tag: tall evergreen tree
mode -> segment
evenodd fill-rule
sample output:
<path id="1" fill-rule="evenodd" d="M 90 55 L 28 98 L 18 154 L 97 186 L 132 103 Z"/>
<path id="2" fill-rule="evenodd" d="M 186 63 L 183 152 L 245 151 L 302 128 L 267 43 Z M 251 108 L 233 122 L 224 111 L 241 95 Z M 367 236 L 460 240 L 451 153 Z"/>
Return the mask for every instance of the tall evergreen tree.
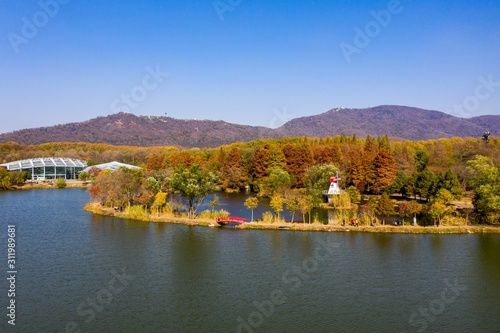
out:
<path id="1" fill-rule="evenodd" d="M 427 168 L 424 169 L 424 170 L 418 173 L 418 178 L 417 176 L 415 187 L 416 187 L 416 191 L 419 195 L 421 198 L 425 198 L 428 201 L 431 196 L 433 187 L 435 184 L 436 178 L 434 173 Z"/>
<path id="2" fill-rule="evenodd" d="M 403 196 L 406 196 L 408 192 L 407 193 L 407 188 L 409 180 L 408 176 L 404 170 L 400 170 L 397 174 L 396 177 L 391 184 L 387 189 L 387 192 L 392 194 L 393 193 L 399 193 Z"/>
<path id="3" fill-rule="evenodd" d="M 374 172 L 373 179 L 373 188 L 375 192 L 381 191 L 391 184 L 394 180 L 396 176 L 397 171 L 396 167 L 395 162 L 392 156 L 386 149 L 382 148 L 378 152 L 373 162 L 373 168 Z"/>
<path id="4" fill-rule="evenodd" d="M 285 159 L 286 166 L 285 170 L 292 176 L 295 178 L 297 187 L 303 187 L 305 181 L 304 176 L 308 168 L 312 163 L 312 157 L 311 152 L 308 147 L 303 145 L 299 146 L 290 144 L 286 144 L 282 149 Z"/>
<path id="5" fill-rule="evenodd" d="M 367 191 L 371 190 L 371 186 L 374 185 L 377 174 L 375 160 L 378 155 L 378 144 L 375 139 L 368 135 L 365 141 L 363 152 L 363 157 L 362 162 L 364 174 L 364 180 Z"/>
<path id="6" fill-rule="evenodd" d="M 380 197 L 376 206 L 375 207 L 375 213 L 383 217 L 382 218 L 383 224 L 385 224 L 385 219 L 390 216 L 395 214 L 394 206 L 389 196 L 385 193 L 383 193 Z"/>
<path id="7" fill-rule="evenodd" d="M 220 170 L 219 175 L 222 181 L 222 187 L 225 188 L 236 189 L 240 189 L 247 185 L 249 180 L 245 169 L 242 164 L 242 156 L 239 150 L 235 147 L 233 147 L 228 154 L 224 154 L 224 157 L 222 161 L 222 165 Z"/>

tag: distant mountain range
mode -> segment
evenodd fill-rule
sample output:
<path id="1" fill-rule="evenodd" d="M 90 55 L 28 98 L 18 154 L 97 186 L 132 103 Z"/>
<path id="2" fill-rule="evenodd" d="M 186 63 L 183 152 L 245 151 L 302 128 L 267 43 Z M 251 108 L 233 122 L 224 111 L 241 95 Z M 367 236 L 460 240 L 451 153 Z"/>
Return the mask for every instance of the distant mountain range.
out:
<path id="1" fill-rule="evenodd" d="M 395 106 L 387 105 L 361 109 L 351 109 L 337 108 L 318 115 L 293 119 L 277 130 L 280 134 L 287 135 L 292 133 L 297 136 L 322 136 L 343 134 L 364 137 L 368 134 L 372 136 L 385 136 L 414 140 L 424 140 L 448 137 L 480 137 L 485 130 L 489 130 L 495 135 L 500 134 L 500 115 L 492 115 L 469 118 L 460 118 L 441 112 L 403 106 Z"/>
<path id="2" fill-rule="evenodd" d="M 139 116 L 127 113 L 119 113 L 82 122 L 23 130 L 0 134 L 0 142 L 14 141 L 23 144 L 39 144 L 49 142 L 76 142 L 105 143 L 117 145 L 152 146 L 156 145 L 190 147 L 214 147 L 239 141 L 243 142 L 261 138 L 277 138 L 291 136 L 325 137 L 343 134 L 349 136 L 355 135 L 359 137 L 388 135 L 390 137 L 413 140 L 424 140 L 448 137 L 480 137 L 485 130 L 490 130 L 494 136 L 500 134 L 500 115 L 487 115 L 467 119 L 455 117 L 446 113 L 410 107 L 386 105 L 362 109 L 351 109 L 337 108 L 318 115 L 296 118 L 276 129 L 228 123 L 223 121 L 201 120 L 181 120 L 169 117 Z"/>

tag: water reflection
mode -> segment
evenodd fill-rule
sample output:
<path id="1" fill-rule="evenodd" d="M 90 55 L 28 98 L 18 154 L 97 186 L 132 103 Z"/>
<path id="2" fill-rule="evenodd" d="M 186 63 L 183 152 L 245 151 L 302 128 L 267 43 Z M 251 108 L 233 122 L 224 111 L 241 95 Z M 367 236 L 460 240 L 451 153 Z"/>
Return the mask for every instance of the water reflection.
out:
<path id="1" fill-rule="evenodd" d="M 379 233 L 381 234 L 375 234 L 374 237 L 375 244 L 377 245 L 380 250 L 385 251 L 390 248 L 392 247 L 392 242 L 393 244 L 394 238 L 391 234 Z"/>
<path id="2" fill-rule="evenodd" d="M 88 199 L 88 194 L 70 190 L 56 191 L 41 191 L 36 198 L 30 193 L 0 194 L 0 204 L 6 217 L 0 221 L 2 226 L 14 219 L 18 225 L 20 257 L 23 266 L 20 282 L 19 332 L 64 331 L 64 323 L 75 320 L 85 325 L 83 318 L 76 314 L 77 305 L 105 288 L 111 277 L 110 269 L 123 269 L 137 277 L 90 324 L 81 326 L 83 332 L 236 332 L 237 317 L 246 318 L 257 309 L 254 303 L 269 300 L 271 291 L 280 288 L 286 295 L 286 302 L 275 309 L 254 332 L 414 332 L 419 329 L 408 322 L 413 312 L 436 303 L 445 287 L 444 279 L 467 287 L 428 327 L 428 332 L 498 332 L 498 310 L 500 306 L 500 235 L 416 235 L 345 232 L 334 233 L 279 231 L 241 230 L 131 221 L 92 215 L 80 210 Z M 301 278 L 293 269 L 302 265 L 305 259 L 314 257 L 315 248 L 330 239 L 339 246 L 317 263 L 317 268 Z M 23 209 L 27 201 L 50 209 Z M 57 207 L 62 195 L 71 198 Z M 287 282 L 282 279 L 284 272 L 289 272 Z M 55 216 L 52 212 L 55 204 L 58 212 Z M 49 308 L 55 315 L 46 316 Z"/>

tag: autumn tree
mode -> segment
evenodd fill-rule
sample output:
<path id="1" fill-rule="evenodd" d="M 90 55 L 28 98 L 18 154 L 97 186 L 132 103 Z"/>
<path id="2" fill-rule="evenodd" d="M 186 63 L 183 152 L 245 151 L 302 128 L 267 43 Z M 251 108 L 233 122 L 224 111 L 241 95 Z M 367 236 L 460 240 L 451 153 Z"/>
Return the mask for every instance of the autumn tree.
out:
<path id="1" fill-rule="evenodd" d="M 395 163 L 393 158 L 391 154 L 385 149 L 381 148 L 378 152 L 376 156 L 373 161 L 373 165 L 374 175 L 372 176 L 373 188 L 376 193 L 383 190 L 393 182 L 396 176 L 397 171 Z"/>
<path id="2" fill-rule="evenodd" d="M 472 175 L 472 178 L 470 184 L 474 190 L 474 195 L 473 202 L 477 216 L 481 222 L 492 223 L 500 223 L 500 162 L 495 164 L 491 158 L 480 156 L 476 156 L 476 158 L 468 162 L 467 166 Z"/>
<path id="3" fill-rule="evenodd" d="M 446 205 L 440 202 L 436 201 L 430 205 L 428 209 L 428 213 L 433 217 L 435 218 L 439 218 L 441 220 L 444 214 L 448 208 Z"/>
<path id="4" fill-rule="evenodd" d="M 204 171 L 196 164 L 194 164 L 188 169 L 180 164 L 175 170 L 171 182 L 172 189 L 179 192 L 187 203 L 188 207 L 188 218 L 194 218 L 199 207 L 203 202 L 207 195 L 214 191 L 217 178 L 213 173 Z"/>
<path id="5" fill-rule="evenodd" d="M 266 143 L 263 147 L 257 147 L 254 152 L 252 160 L 252 176 L 253 180 L 257 180 L 269 175 L 269 170 L 274 167 L 278 167 L 285 170 L 285 165 L 283 152 L 279 148 L 278 146 Z"/>
<path id="6" fill-rule="evenodd" d="M 413 201 L 408 201 L 407 204 L 408 208 L 412 215 L 413 213 L 414 215 L 414 217 L 422 211 L 422 205 L 417 202 L 412 200 Z"/>
<path id="7" fill-rule="evenodd" d="M 414 148 L 410 146 L 410 142 L 396 142 L 393 146 L 392 150 L 391 150 L 398 170 L 403 171 L 408 175 L 412 173 L 415 169 L 415 155 Z"/>
<path id="8" fill-rule="evenodd" d="M 435 195 L 434 201 L 444 203 L 442 204 L 448 205 L 454 200 L 454 196 L 451 193 L 451 192 L 444 188 L 443 188 L 441 189 L 440 189 L 436 196 Z"/>
<path id="9" fill-rule="evenodd" d="M 388 151 L 392 148 L 390 146 L 390 142 L 387 134 L 381 138 L 380 135 L 377 139 L 379 149 L 384 149 Z"/>
<path id="10" fill-rule="evenodd" d="M 128 169 L 123 167 L 113 172 L 108 170 L 100 172 L 99 174 L 93 182 L 89 191 L 93 200 L 100 202 L 103 205 L 116 207 L 122 209 L 126 206 L 130 207 L 134 200 L 140 197 L 142 193 L 142 188 L 144 177 L 141 170 L 133 169 Z"/>
<path id="11" fill-rule="evenodd" d="M 169 161 L 170 165 L 174 168 L 176 168 L 179 166 L 183 166 L 186 168 L 190 168 L 193 164 L 197 164 L 195 162 L 195 157 L 193 153 L 186 150 L 180 150 L 178 151 L 172 152 L 169 157 Z"/>
<path id="12" fill-rule="evenodd" d="M 380 197 L 377 204 L 376 203 L 375 210 L 376 214 L 382 216 L 382 224 L 385 224 L 385 219 L 390 216 L 395 214 L 394 206 L 389 196 L 385 193 L 383 193 Z"/>
<path id="13" fill-rule="evenodd" d="M 161 191 L 156 193 L 153 205 L 152 204 L 152 209 L 156 210 L 157 214 L 157 216 L 159 216 L 162 208 L 166 203 L 167 193 Z"/>
<path id="14" fill-rule="evenodd" d="M 26 181 L 28 179 L 32 176 L 31 175 L 30 173 L 26 171 L 8 171 L 4 168 L 0 166 L 0 190 L 7 190 L 11 188 L 13 186 L 19 186 L 23 185 Z"/>
<path id="15" fill-rule="evenodd" d="M 251 222 L 253 222 L 254 216 L 254 209 L 258 207 L 259 202 L 257 197 L 249 197 L 244 201 L 244 205 L 249 209 L 251 210 Z"/>
<path id="16" fill-rule="evenodd" d="M 372 185 L 375 185 L 376 178 L 380 176 L 377 175 L 377 167 L 380 167 L 375 164 L 375 161 L 378 156 L 378 145 L 374 138 L 368 135 L 365 142 L 362 155 L 363 157 L 362 161 L 362 165 L 364 176 L 364 182 L 367 190 L 370 191 Z M 364 190 L 363 188 L 359 190 Z"/>
<path id="17" fill-rule="evenodd" d="M 294 217 L 296 212 L 299 208 L 299 196 L 296 191 L 291 190 L 286 193 L 285 192 L 284 200 L 286 209 L 290 212 L 291 216 L 291 221 L 293 224 L 294 220 Z"/>
<path id="18" fill-rule="evenodd" d="M 11 186 L 11 181 L 9 173 L 5 168 L 1 167 L 0 168 L 0 190 L 9 190 Z"/>
<path id="19" fill-rule="evenodd" d="M 342 152 L 338 144 L 330 144 L 326 145 L 319 145 L 313 147 L 313 157 L 315 165 L 330 164 L 339 164 L 342 160 Z"/>
<path id="20" fill-rule="evenodd" d="M 404 225 L 405 221 L 404 218 L 410 216 L 411 212 L 411 209 L 407 201 L 399 201 L 397 205 L 397 209 L 398 215 L 402 218 L 402 222 Z"/>
<path id="21" fill-rule="evenodd" d="M 89 176 L 87 172 L 83 171 L 79 173 L 78 178 L 80 180 L 84 182 L 86 182 L 88 180 Z"/>
<path id="22" fill-rule="evenodd" d="M 296 145 L 288 144 L 284 146 L 283 145 L 282 149 L 286 164 L 285 169 L 291 176 L 295 178 L 297 188 L 298 187 L 303 187 L 305 180 L 305 173 L 308 168 L 312 163 L 312 157 L 311 152 L 307 146 L 303 145 Z"/>
<path id="23" fill-rule="evenodd" d="M 311 211 L 314 206 L 314 197 L 311 195 L 306 193 L 306 191 L 301 191 L 299 196 L 298 199 L 298 206 L 300 211 L 301 211 L 303 219 L 303 222 L 306 223 L 306 222 L 305 216 L 307 212 L 309 216 L 309 223 L 311 223 Z"/>
<path id="24" fill-rule="evenodd" d="M 146 169 L 149 170 L 155 170 L 157 171 L 166 167 L 166 163 L 165 156 L 156 154 L 155 155 L 154 153 L 150 155 L 146 164 Z"/>
<path id="25" fill-rule="evenodd" d="M 232 189 L 240 189 L 246 186 L 249 181 L 247 173 L 245 169 L 242 164 L 242 156 L 238 148 L 234 147 L 227 154 L 223 154 L 221 158 L 222 162 L 221 169 L 219 175 L 222 182 L 222 187 Z"/>
<path id="26" fill-rule="evenodd" d="M 274 211 L 276 215 L 275 217 L 275 221 L 280 221 L 280 214 L 283 210 L 283 208 L 284 200 L 282 196 L 278 194 L 275 194 L 271 197 L 270 206 Z"/>
<path id="27" fill-rule="evenodd" d="M 364 191 L 365 185 L 365 172 L 364 167 L 366 163 L 363 162 L 363 154 L 362 150 L 358 147 L 352 146 L 346 155 L 348 159 L 347 164 L 347 184 L 356 186 L 360 192 Z"/>
<path id="28" fill-rule="evenodd" d="M 100 168 L 93 166 L 88 170 L 88 177 L 93 180 L 94 179 L 99 175 L 102 170 Z"/>

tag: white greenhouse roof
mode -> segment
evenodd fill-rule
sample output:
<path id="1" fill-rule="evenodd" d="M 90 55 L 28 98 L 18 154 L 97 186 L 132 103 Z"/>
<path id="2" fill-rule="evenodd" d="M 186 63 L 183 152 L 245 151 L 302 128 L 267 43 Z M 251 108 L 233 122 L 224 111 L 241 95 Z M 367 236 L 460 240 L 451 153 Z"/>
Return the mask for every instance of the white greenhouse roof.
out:
<path id="1" fill-rule="evenodd" d="M 5 167 L 9 170 L 23 170 L 30 169 L 36 167 L 49 167 L 53 166 L 60 167 L 72 167 L 87 168 L 87 162 L 81 160 L 66 158 L 61 158 L 53 157 L 51 158 L 37 158 L 15 161 L 3 164 L 0 164 L 0 166 Z"/>
<path id="2" fill-rule="evenodd" d="M 88 172 L 91 168 L 97 168 L 101 170 L 111 170 L 112 172 L 117 170 L 122 167 L 124 167 L 130 169 L 140 169 L 140 167 L 135 166 L 115 161 L 112 162 L 90 166 L 83 170 L 84 172 Z"/>

